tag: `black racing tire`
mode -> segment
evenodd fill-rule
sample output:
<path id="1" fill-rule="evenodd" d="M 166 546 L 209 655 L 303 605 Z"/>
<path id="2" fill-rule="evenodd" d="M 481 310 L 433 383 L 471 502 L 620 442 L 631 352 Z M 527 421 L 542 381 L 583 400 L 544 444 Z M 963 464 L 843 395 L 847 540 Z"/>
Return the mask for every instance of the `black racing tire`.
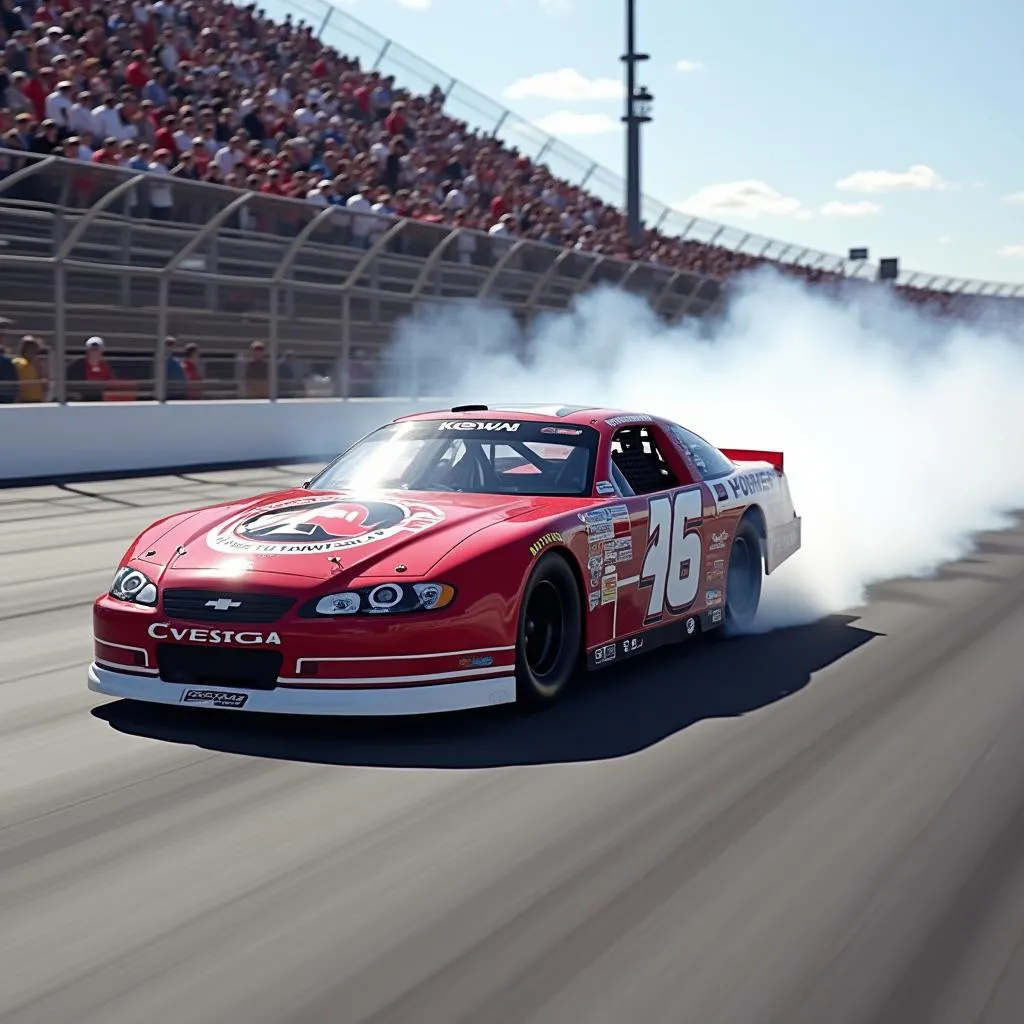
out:
<path id="1" fill-rule="evenodd" d="M 726 582 L 726 605 L 722 632 L 727 636 L 735 636 L 748 632 L 755 619 L 760 603 L 763 581 L 763 566 L 762 547 L 760 533 L 751 518 L 744 518 L 737 528 L 730 551 Z"/>
<path id="2" fill-rule="evenodd" d="M 516 647 L 516 678 L 517 704 L 527 710 L 539 709 L 555 703 L 563 694 L 578 672 L 583 634 L 582 600 L 576 579 L 566 559 L 552 551 L 543 557 L 534 568 L 525 588 L 519 614 Z"/>

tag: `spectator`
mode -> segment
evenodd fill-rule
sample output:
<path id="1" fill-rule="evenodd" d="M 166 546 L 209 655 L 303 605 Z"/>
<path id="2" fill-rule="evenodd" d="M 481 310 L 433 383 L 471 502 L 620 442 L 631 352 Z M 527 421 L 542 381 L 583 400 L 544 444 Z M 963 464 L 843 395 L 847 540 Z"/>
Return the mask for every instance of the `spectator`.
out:
<path id="1" fill-rule="evenodd" d="M 269 399 L 269 367 L 266 357 L 266 344 L 259 340 L 251 342 L 249 356 L 244 367 L 244 397 L 248 399 Z"/>
<path id="2" fill-rule="evenodd" d="M 88 339 L 85 345 L 84 357 L 78 357 L 68 368 L 67 379 L 69 400 L 80 401 L 99 401 L 105 397 L 109 385 L 117 379 L 104 355 L 105 343 L 101 337 L 93 336 Z"/>
<path id="3" fill-rule="evenodd" d="M 149 165 L 149 172 L 154 176 L 154 180 L 150 182 L 148 192 L 150 216 L 153 220 L 167 221 L 171 219 L 174 201 L 171 185 L 168 179 L 170 175 L 169 166 L 171 154 L 166 148 L 160 148 L 153 153 L 153 160 Z"/>
<path id="4" fill-rule="evenodd" d="M 172 401 L 181 400 L 187 397 L 187 376 L 186 371 L 177 353 L 177 339 L 172 336 L 167 336 L 164 342 L 163 358 L 165 362 L 166 372 L 166 401 Z M 158 379 L 159 365 L 154 365 L 154 382 Z M 162 357 L 158 353 L 157 360 Z"/>
<path id="5" fill-rule="evenodd" d="M 204 397 L 204 384 L 199 347 L 195 342 L 185 345 L 181 362 L 187 382 L 187 397 L 191 400 L 197 400 Z"/>
<path id="6" fill-rule="evenodd" d="M 7 404 L 13 403 L 18 399 L 19 383 L 18 374 L 14 364 L 7 352 L 7 338 L 13 323 L 9 318 L 0 318 L 0 403 Z"/>
<path id="7" fill-rule="evenodd" d="M 19 402 L 24 403 L 41 403 L 47 399 L 48 384 L 47 375 L 42 364 L 43 346 L 39 339 L 30 335 L 25 335 L 21 340 L 18 356 L 12 360 L 20 383 Z"/>

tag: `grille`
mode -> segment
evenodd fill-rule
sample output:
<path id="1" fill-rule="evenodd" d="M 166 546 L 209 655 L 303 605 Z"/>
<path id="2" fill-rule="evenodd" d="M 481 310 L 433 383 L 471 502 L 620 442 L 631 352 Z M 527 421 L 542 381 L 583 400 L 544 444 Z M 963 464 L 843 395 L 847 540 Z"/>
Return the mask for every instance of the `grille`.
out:
<path id="1" fill-rule="evenodd" d="M 174 644 L 159 644 L 157 648 L 157 660 L 161 678 L 167 682 L 199 686 L 235 685 L 246 689 L 271 690 L 275 688 L 282 664 L 282 656 L 279 652 L 259 650 L 216 649 Z"/>
<path id="2" fill-rule="evenodd" d="M 164 612 L 168 617 L 193 621 L 232 623 L 268 623 L 276 621 L 294 605 L 295 600 L 289 597 L 276 595 L 247 593 L 230 594 L 223 591 L 180 589 L 169 589 L 164 592 L 163 601 Z M 225 599 L 238 605 L 221 610 L 207 605 Z"/>

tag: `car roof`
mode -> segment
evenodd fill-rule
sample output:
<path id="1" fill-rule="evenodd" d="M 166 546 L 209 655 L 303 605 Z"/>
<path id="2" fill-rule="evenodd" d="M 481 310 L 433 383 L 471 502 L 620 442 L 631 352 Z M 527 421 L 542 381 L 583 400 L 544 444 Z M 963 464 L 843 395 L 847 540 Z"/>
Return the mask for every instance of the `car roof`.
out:
<path id="1" fill-rule="evenodd" d="M 396 418 L 394 422 L 446 419 L 510 418 L 538 422 L 549 422 L 553 419 L 560 419 L 570 423 L 595 427 L 623 425 L 627 422 L 639 423 L 656 421 L 657 417 L 647 414 L 599 406 L 543 404 L 522 404 L 489 406 L 481 403 L 455 406 L 449 409 L 425 411 Z"/>

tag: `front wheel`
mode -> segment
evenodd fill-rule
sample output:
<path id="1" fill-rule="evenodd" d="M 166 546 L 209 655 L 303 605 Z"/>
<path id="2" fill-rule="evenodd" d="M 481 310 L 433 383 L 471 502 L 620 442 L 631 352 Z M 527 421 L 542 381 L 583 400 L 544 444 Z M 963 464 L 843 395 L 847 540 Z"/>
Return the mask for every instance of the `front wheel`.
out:
<path id="1" fill-rule="evenodd" d="M 526 586 L 519 617 L 516 651 L 517 702 L 529 708 L 536 708 L 551 704 L 561 696 L 577 671 L 582 639 L 582 604 L 575 578 L 565 559 L 555 552 L 543 557 L 535 568 Z"/>
<path id="2" fill-rule="evenodd" d="M 731 549 L 727 577 L 724 631 L 728 635 L 735 635 L 748 631 L 753 624 L 760 602 L 763 581 L 762 566 L 761 540 L 759 532 L 749 519 L 744 519 L 737 529 Z"/>

